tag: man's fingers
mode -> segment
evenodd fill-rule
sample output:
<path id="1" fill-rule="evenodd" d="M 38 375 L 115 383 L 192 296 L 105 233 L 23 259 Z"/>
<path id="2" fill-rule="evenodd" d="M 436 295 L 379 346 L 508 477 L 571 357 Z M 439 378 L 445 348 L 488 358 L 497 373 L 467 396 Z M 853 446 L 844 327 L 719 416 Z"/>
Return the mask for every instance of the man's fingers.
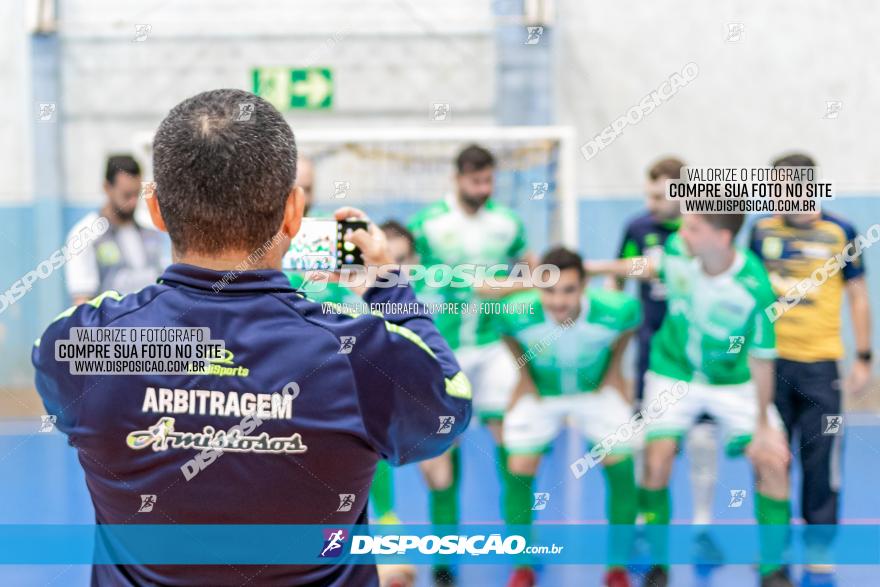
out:
<path id="1" fill-rule="evenodd" d="M 341 207 L 334 212 L 334 216 L 337 221 L 344 220 L 350 218 L 367 219 L 366 213 L 361 210 L 357 208 L 351 207 Z"/>
<path id="2" fill-rule="evenodd" d="M 351 242 L 363 252 L 369 254 L 374 243 L 373 237 L 365 230 L 360 228 L 346 235 L 346 239 Z"/>
<path id="3" fill-rule="evenodd" d="M 355 245 L 362 253 L 365 266 L 371 266 L 382 267 L 393 263 L 387 248 L 387 242 L 383 232 L 372 223 L 368 221 L 367 229 L 359 228 L 345 235 L 345 240 Z M 362 211 L 353 208 L 342 208 L 336 212 L 338 216 L 354 212 L 361 214 L 361 218 L 367 220 Z"/>
<path id="4" fill-rule="evenodd" d="M 384 239 L 384 233 L 376 224 L 372 222 L 368 222 L 368 230 L 370 234 L 371 234 L 373 238 L 380 238 Z"/>
<path id="5" fill-rule="evenodd" d="M 339 276 L 336 272 L 328 271 L 322 271 L 314 270 L 306 272 L 305 276 L 305 280 L 312 283 L 327 282 L 339 282 Z"/>

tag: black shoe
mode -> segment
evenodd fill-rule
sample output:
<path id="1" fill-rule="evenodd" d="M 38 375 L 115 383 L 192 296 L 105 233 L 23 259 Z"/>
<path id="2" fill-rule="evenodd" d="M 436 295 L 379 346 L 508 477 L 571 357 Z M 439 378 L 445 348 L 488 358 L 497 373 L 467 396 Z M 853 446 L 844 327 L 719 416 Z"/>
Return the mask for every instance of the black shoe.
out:
<path id="1" fill-rule="evenodd" d="M 667 569 L 663 567 L 655 565 L 650 568 L 644 579 L 643 587 L 667 587 L 669 582 L 669 574 Z"/>
<path id="2" fill-rule="evenodd" d="M 444 566 L 433 567 L 433 578 L 435 587 L 454 587 L 456 583 L 454 573 L 450 567 Z"/>
<path id="3" fill-rule="evenodd" d="M 761 577 L 761 587 L 793 587 L 793 583 L 789 578 L 787 572 L 783 569 L 779 569 Z"/>

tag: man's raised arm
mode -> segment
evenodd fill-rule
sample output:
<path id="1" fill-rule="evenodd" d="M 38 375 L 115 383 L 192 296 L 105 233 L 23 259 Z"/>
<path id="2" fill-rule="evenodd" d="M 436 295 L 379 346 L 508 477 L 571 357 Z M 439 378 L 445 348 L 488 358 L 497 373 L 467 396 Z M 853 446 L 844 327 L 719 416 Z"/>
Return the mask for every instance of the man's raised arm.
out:
<path id="1" fill-rule="evenodd" d="M 399 282 L 399 274 L 393 271 L 384 235 L 372 222 L 367 230 L 356 230 L 349 238 L 362 252 L 366 267 L 379 269 L 377 277 L 363 295 L 364 301 L 380 313 L 364 320 L 348 322 L 346 326 L 354 340 L 349 359 L 353 369 L 364 425 L 370 438 L 382 456 L 394 465 L 426 459 L 443 453 L 466 427 L 471 417 L 471 386 L 447 344 L 438 331 L 424 305 L 418 302 L 410 285 Z M 345 208 L 336 212 L 337 219 L 364 216 L 359 210 Z"/>

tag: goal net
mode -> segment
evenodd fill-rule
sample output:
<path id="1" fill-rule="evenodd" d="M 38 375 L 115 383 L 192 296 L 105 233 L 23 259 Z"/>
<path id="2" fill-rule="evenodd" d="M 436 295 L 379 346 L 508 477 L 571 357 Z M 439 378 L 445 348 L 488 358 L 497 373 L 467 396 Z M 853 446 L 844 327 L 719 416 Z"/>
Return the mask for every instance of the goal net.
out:
<path id="1" fill-rule="evenodd" d="M 395 219 L 405 224 L 421 208 L 440 199 L 454 190 L 454 160 L 459 151 L 470 144 L 478 144 L 490 150 L 498 161 L 493 199 L 513 209 L 525 222 L 530 249 L 538 253 L 550 245 L 561 243 L 576 247 L 578 236 L 572 158 L 576 151 L 569 127 L 455 127 L 438 129 L 413 128 L 337 129 L 322 131 L 305 129 L 295 133 L 300 155 L 309 158 L 314 164 L 314 191 L 313 214 L 326 214 L 341 206 L 353 206 L 364 209 L 375 222 Z"/>

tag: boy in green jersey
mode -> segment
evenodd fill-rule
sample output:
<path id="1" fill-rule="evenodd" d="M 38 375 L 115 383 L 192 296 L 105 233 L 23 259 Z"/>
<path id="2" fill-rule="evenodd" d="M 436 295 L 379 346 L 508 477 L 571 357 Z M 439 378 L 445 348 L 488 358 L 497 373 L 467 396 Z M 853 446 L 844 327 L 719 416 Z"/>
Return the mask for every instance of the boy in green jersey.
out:
<path id="1" fill-rule="evenodd" d="M 559 280 L 553 285 L 519 293 L 509 299 L 510 304 L 523 306 L 521 311 L 505 315 L 501 323 L 501 333 L 519 368 L 519 380 L 504 420 L 503 439 L 509 454 L 509 473 L 505 495 L 505 519 L 508 524 L 531 524 L 532 517 L 534 481 L 541 458 L 568 420 L 593 445 L 608 449 L 601 457 L 607 484 L 607 511 L 610 525 L 633 525 L 638 507 L 632 455 L 632 407 L 624 395 L 621 359 L 628 340 L 642 320 L 641 302 L 627 293 L 586 287 L 586 275 L 581 256 L 562 247 L 549 250 L 540 263 L 559 268 Z M 628 587 L 630 583 L 625 568 L 619 562 L 608 569 L 604 584 L 609 587 Z M 509 587 L 532 587 L 535 575 L 529 567 L 519 567 L 510 578 Z M 588 469 L 571 467 L 576 476 L 582 476 Z M 628 424 L 630 433 L 621 433 Z"/>
<path id="2" fill-rule="evenodd" d="M 665 252 L 659 264 L 640 260 L 638 268 L 629 260 L 587 263 L 589 272 L 609 272 L 620 276 L 661 277 L 667 288 L 667 313 L 651 344 L 650 362 L 645 385 L 645 404 L 649 404 L 667 390 L 684 385 L 685 391 L 675 402 L 668 402 L 656 413 L 646 413 L 646 442 L 643 486 L 640 491 L 640 505 L 648 524 L 669 524 L 671 513 L 668 485 L 678 442 L 702 412 L 713 416 L 725 432 L 729 456 L 746 454 L 754 466 L 756 484 L 755 510 L 758 524 L 787 525 L 790 521 L 788 463 L 790 456 L 781 420 L 773 404 L 775 339 L 773 327 L 766 310 L 777 299 L 761 262 L 749 251 L 736 248 L 733 242 L 744 221 L 741 214 L 685 214 L 680 231 L 668 239 Z M 791 587 L 785 568 L 777 564 L 761 564 L 761 587 Z M 659 564 L 649 571 L 645 585 L 664 587 L 668 584 L 668 567 Z"/>

